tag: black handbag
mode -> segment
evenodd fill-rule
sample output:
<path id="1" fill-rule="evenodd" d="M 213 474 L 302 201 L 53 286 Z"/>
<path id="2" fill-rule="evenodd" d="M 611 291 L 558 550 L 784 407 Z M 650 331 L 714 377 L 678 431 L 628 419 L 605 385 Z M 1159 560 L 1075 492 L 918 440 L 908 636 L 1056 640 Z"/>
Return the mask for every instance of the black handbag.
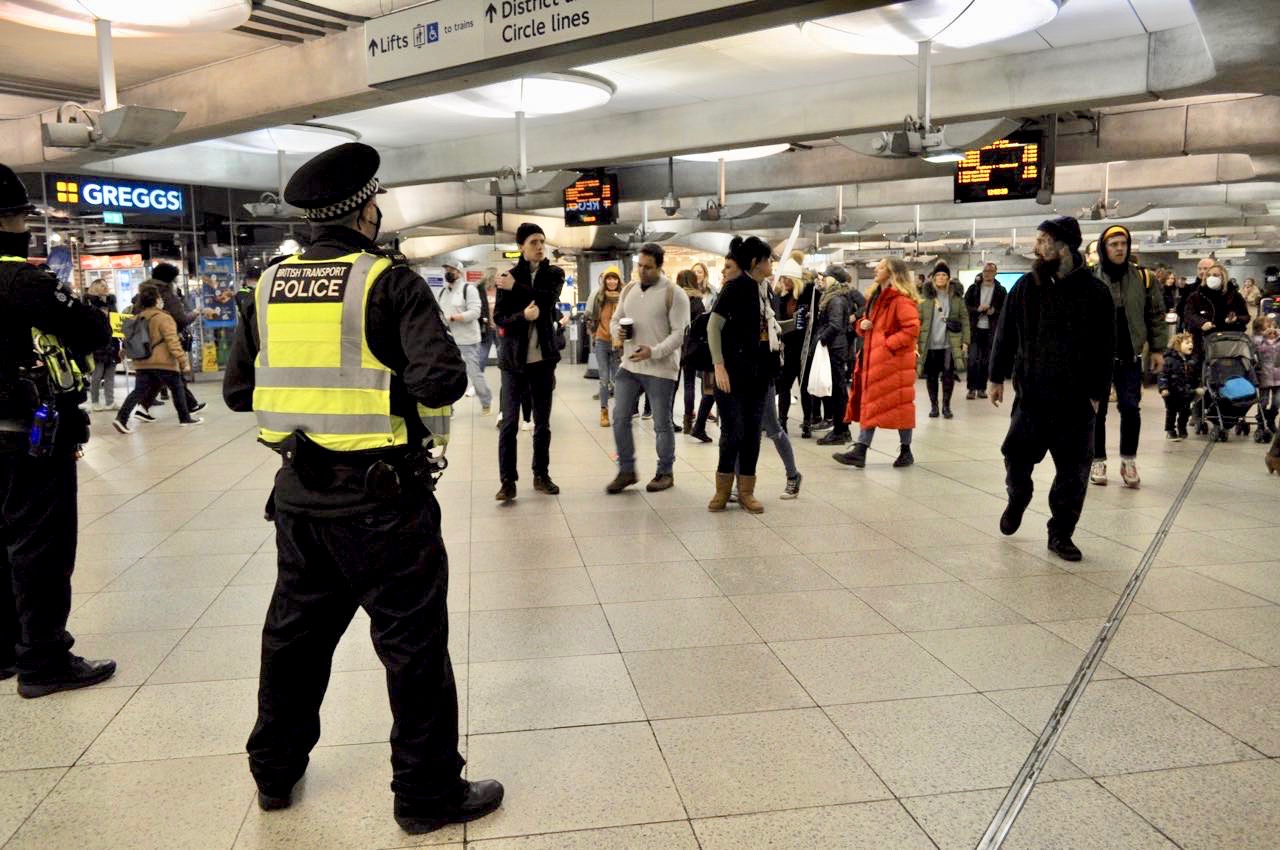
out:
<path id="1" fill-rule="evenodd" d="M 960 333 L 962 330 L 962 325 L 961 320 L 953 318 L 948 318 L 946 321 L 946 328 L 949 333 Z"/>

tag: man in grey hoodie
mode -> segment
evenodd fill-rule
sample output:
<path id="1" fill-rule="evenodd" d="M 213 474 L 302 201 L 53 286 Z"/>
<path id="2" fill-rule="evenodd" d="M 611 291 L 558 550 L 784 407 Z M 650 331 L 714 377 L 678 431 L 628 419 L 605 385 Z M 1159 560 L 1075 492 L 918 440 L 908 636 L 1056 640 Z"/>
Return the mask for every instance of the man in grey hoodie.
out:
<path id="1" fill-rule="evenodd" d="M 642 390 L 652 404 L 658 456 L 657 473 L 646 488 L 650 493 L 665 490 L 673 486 L 675 443 L 672 411 L 680 365 L 680 356 L 686 331 L 690 323 L 690 305 L 688 296 L 662 273 L 665 254 L 660 245 L 650 243 L 641 247 L 636 266 L 639 280 L 624 288 L 610 324 L 614 340 L 621 340 L 623 348 L 622 361 L 615 380 L 615 405 L 613 427 L 619 467 L 618 475 L 606 488 L 608 493 L 615 494 L 638 482 L 635 466 L 635 449 L 631 425 Z"/>

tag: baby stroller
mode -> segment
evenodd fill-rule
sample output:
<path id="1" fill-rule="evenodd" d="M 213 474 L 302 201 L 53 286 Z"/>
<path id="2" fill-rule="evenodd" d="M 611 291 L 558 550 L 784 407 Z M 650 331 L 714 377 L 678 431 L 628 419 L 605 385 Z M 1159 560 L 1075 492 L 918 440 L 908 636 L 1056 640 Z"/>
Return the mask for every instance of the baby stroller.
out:
<path id="1" fill-rule="evenodd" d="M 1235 428 L 1239 434 L 1248 434 L 1248 415 L 1253 406 L 1259 400 L 1257 366 L 1258 357 L 1252 339 L 1248 334 L 1239 332 L 1218 332 L 1205 335 L 1202 380 L 1205 391 L 1200 403 L 1201 407 L 1197 434 L 1209 434 L 1211 427 L 1217 440 L 1226 442 L 1230 431 Z"/>

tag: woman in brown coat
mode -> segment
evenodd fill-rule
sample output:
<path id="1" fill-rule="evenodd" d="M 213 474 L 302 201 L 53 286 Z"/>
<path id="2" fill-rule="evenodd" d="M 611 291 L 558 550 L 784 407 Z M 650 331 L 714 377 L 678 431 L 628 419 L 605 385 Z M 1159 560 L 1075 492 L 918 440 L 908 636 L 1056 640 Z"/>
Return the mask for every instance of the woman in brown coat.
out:
<path id="1" fill-rule="evenodd" d="M 893 466 L 904 467 L 915 462 L 910 447 L 916 417 L 914 404 L 917 367 L 917 343 L 920 327 L 919 305 L 921 301 L 913 276 L 899 258 L 885 258 L 876 267 L 874 284 L 869 292 L 865 316 L 855 327 L 864 344 L 856 364 L 845 420 L 860 423 L 860 433 L 851 451 L 832 455 L 839 463 L 862 468 L 877 427 L 892 428 L 899 431 L 901 447 Z"/>
<path id="2" fill-rule="evenodd" d="M 136 385 L 122 406 L 112 425 L 122 434 L 133 433 L 128 423 L 131 413 L 140 400 L 150 397 L 164 385 L 168 388 L 178 414 L 180 425 L 198 425 L 204 420 L 190 416 L 182 375 L 190 370 L 190 363 L 179 338 L 177 324 L 173 316 L 164 310 L 162 293 L 155 286 L 143 285 L 139 291 L 137 305 L 141 310 L 137 317 L 147 323 L 150 341 L 150 352 L 147 358 L 133 361 L 136 377 Z"/>

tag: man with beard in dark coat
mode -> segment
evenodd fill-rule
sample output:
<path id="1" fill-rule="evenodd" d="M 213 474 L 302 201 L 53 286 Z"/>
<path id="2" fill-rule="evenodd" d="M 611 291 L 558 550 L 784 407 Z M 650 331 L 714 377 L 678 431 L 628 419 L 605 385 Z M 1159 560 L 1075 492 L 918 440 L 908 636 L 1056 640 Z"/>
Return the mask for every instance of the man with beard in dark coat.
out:
<path id="1" fill-rule="evenodd" d="M 1083 555 L 1071 540 L 1083 507 L 1091 464 L 1095 414 L 1109 396 L 1115 345 L 1114 304 L 1108 288 L 1089 272 L 1079 251 L 1082 240 L 1078 222 L 1072 217 L 1059 217 L 1041 223 L 1035 248 L 1038 260 L 1009 293 L 993 342 L 988 396 L 996 407 L 1004 400 L 1004 381 L 1012 377 L 1015 391 L 1010 428 L 1003 445 L 1007 474 L 1008 506 L 1000 520 L 1000 532 L 1010 536 L 1018 530 L 1033 493 L 1032 472 L 1048 452 L 1053 458 L 1057 473 L 1049 494 L 1048 549 L 1066 561 L 1080 561 Z"/>

